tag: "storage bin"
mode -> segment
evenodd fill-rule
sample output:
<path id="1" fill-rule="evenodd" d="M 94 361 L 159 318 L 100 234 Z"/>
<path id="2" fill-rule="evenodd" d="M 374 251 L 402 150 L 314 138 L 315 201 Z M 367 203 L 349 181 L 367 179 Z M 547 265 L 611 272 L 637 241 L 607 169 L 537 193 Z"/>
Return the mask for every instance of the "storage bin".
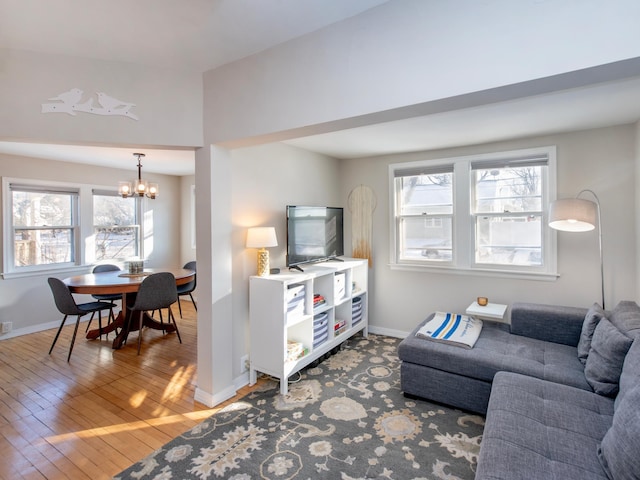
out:
<path id="1" fill-rule="evenodd" d="M 328 337 L 328 328 L 324 333 L 324 334 L 316 338 L 314 336 L 313 347 L 314 349 L 318 347 L 327 341 Z"/>
<path id="2" fill-rule="evenodd" d="M 304 313 L 304 296 L 298 296 L 291 300 L 287 304 L 287 317 L 290 318 L 303 315 Z"/>
<path id="3" fill-rule="evenodd" d="M 328 324 L 329 316 L 327 312 L 314 316 L 313 329 L 313 343 L 314 347 L 327 340 L 328 335 Z"/>
<path id="4" fill-rule="evenodd" d="M 305 293 L 305 284 L 298 284 L 296 285 L 292 285 L 288 286 L 285 296 L 285 300 L 287 303 L 295 299 L 300 297 L 304 297 Z"/>

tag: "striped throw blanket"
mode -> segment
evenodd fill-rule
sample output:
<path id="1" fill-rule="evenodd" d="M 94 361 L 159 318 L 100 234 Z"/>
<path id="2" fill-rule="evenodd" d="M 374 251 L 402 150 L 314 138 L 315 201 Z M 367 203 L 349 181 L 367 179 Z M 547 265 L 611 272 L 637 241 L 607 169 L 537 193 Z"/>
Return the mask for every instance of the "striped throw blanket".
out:
<path id="1" fill-rule="evenodd" d="M 474 317 L 463 315 L 450 313 L 436 312 L 434 317 L 418 330 L 416 336 L 422 338 L 438 342 L 445 343 L 470 349 L 474 346 L 480 334 L 483 325 L 481 320 Z"/>

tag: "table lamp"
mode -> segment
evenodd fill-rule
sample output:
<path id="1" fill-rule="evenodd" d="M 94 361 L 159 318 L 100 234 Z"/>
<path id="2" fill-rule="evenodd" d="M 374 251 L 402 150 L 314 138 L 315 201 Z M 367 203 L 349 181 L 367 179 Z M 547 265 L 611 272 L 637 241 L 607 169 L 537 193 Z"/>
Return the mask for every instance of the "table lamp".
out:
<path id="1" fill-rule="evenodd" d="M 253 227 L 248 229 L 246 245 L 247 248 L 258 248 L 257 265 L 257 276 L 264 276 L 268 275 L 270 271 L 269 258 L 269 253 L 266 249 L 266 247 L 274 247 L 278 245 L 275 229 L 274 227 Z"/>
<path id="2" fill-rule="evenodd" d="M 549 226 L 557 230 L 572 232 L 585 232 L 590 231 L 598 227 L 599 239 L 600 269 L 602 301 L 602 308 L 605 308 L 604 278 L 603 267 L 602 238 L 602 231 L 600 209 L 600 203 L 596 194 L 590 190 L 581 190 L 575 198 L 562 199 L 552 202 L 549 209 Z M 589 193 L 594 197 L 595 202 L 589 200 L 578 198 L 582 193 Z"/>

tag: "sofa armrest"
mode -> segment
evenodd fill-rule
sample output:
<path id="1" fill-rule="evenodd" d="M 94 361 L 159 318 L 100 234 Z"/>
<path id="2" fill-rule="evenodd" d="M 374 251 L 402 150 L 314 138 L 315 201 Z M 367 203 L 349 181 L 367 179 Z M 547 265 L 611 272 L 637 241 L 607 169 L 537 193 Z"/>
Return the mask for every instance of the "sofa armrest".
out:
<path id="1" fill-rule="evenodd" d="M 511 306 L 511 333 L 514 334 L 551 342 L 573 346 L 577 346 L 580 336 L 584 319 L 588 309 L 575 307 L 544 305 L 540 304 L 516 302 Z"/>

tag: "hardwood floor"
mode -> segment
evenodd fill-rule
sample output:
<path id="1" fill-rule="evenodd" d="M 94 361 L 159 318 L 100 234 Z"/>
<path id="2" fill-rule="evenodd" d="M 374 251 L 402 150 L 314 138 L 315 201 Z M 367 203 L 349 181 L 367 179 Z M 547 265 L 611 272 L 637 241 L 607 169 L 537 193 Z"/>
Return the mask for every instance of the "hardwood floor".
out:
<path id="1" fill-rule="evenodd" d="M 69 319 L 51 355 L 48 352 L 56 329 L 0 341 L 0 478 L 4 480 L 29 479 L 108 479 L 214 413 L 224 405 L 211 409 L 194 401 L 196 365 L 196 312 L 188 300 L 182 302 L 183 318 L 179 318 L 177 305 L 173 306 L 183 343 L 179 343 L 176 334 L 163 335 L 158 331 L 144 329 L 141 355 L 137 357 L 137 332 L 131 333 L 128 343 L 119 350 L 111 350 L 112 333 L 109 337 L 90 341 L 84 338 L 85 323 L 81 323 L 70 363 L 66 361 L 75 318 Z M 251 390 L 246 386 L 229 403 L 240 398 Z"/>

